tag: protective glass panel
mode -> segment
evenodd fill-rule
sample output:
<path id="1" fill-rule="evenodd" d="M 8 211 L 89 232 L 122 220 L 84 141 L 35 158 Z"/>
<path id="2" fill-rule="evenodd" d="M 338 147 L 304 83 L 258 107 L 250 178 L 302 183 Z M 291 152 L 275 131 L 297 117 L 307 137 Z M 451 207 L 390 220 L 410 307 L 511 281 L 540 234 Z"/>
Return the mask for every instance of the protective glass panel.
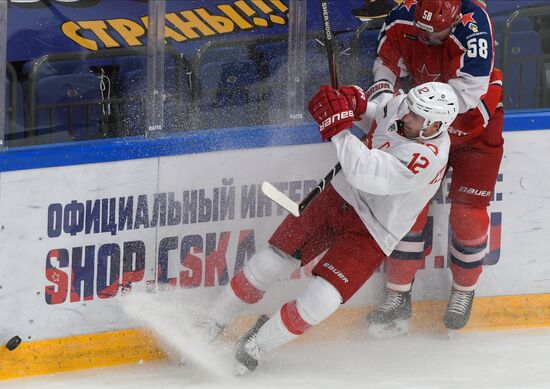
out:
<path id="1" fill-rule="evenodd" d="M 504 74 L 504 108 L 508 110 L 515 109 L 545 108 L 550 107 L 550 80 L 547 70 L 550 63 L 550 4 L 546 1 L 487 1 L 487 8 L 494 24 L 496 46 L 495 51 L 495 66 L 503 70 Z"/>
<path id="2" fill-rule="evenodd" d="M 331 83 L 318 0 L 250 0 L 234 1 L 212 0 L 166 0 L 165 5 L 165 41 L 163 61 L 158 61 L 148 70 L 162 68 L 162 133 L 263 125 L 292 125 L 311 120 L 305 109 L 308 100 L 322 83 Z M 146 0 L 85 0 L 71 1 L 11 0 L 8 5 L 6 84 L 6 116 L 5 145 L 12 147 L 145 135 L 149 125 L 147 109 L 152 93 L 148 85 L 147 35 L 149 4 Z M 493 17 L 496 42 L 495 65 L 504 70 L 505 106 L 506 110 L 550 107 L 550 7 L 547 1 L 487 1 L 489 14 Z M 370 0 L 329 1 L 330 18 L 335 39 L 336 66 L 340 84 L 357 84 L 366 89 L 372 81 L 372 65 L 375 58 L 378 33 L 383 20 L 380 16 L 398 1 Z"/>
<path id="3" fill-rule="evenodd" d="M 143 133 L 144 128 L 129 123 L 129 117 L 139 116 L 141 112 L 139 96 L 139 75 L 146 62 L 145 49 L 147 3 L 142 1 L 122 0 L 117 2 L 84 0 L 75 2 L 57 1 L 10 1 L 8 12 L 8 36 L 7 53 L 9 114 L 11 118 L 5 138 L 7 147 L 28 146 L 116 137 Z M 133 18 L 126 17 L 127 9 L 132 9 Z"/>

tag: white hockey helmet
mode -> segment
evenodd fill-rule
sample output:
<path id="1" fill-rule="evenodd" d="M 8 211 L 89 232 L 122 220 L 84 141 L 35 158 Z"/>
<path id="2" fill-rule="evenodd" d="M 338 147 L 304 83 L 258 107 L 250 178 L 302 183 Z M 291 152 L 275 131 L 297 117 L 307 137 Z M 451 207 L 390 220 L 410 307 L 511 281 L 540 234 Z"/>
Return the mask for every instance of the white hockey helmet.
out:
<path id="1" fill-rule="evenodd" d="M 411 111 L 424 118 L 424 123 L 419 135 L 419 139 L 431 139 L 436 137 L 443 132 L 447 130 L 456 117 L 459 109 L 457 96 L 453 88 L 448 84 L 437 82 L 428 82 L 413 88 L 409 91 L 405 100 L 408 109 Z M 429 137 L 425 137 L 423 133 L 431 124 L 440 121 L 441 125 L 438 131 Z"/>

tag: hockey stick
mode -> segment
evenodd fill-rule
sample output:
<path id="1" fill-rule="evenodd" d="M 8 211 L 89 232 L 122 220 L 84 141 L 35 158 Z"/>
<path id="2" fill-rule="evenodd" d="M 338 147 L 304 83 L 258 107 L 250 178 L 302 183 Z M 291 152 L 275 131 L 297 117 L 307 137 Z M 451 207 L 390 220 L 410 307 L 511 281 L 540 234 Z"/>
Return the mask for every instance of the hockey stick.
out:
<path id="1" fill-rule="evenodd" d="M 301 214 L 324 189 L 341 169 L 341 165 L 339 162 L 299 204 L 295 202 L 268 182 L 264 181 L 261 188 L 263 193 L 273 201 L 298 218 Z M 328 9 L 328 0 L 320 0 L 323 23 L 323 28 L 328 62 L 332 85 L 333 89 L 338 89 L 338 85 L 336 67 L 336 61 L 333 44 L 333 36 L 330 24 Z"/>

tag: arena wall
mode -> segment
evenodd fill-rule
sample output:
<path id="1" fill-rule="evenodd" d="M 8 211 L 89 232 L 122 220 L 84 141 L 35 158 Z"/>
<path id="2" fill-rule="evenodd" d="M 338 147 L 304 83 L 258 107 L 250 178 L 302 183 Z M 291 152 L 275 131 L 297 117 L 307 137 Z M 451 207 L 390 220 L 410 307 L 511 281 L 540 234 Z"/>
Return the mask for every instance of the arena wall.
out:
<path id="1" fill-rule="evenodd" d="M 25 342 L 15 351 L 0 350 L 3 367 L 0 378 L 5 378 L 160 358 L 164 356 L 152 336 L 124 313 L 125 298 L 139 292 L 189 294 L 189 300 L 198 294 L 213 297 L 255 251 L 260 250 L 285 213 L 261 194 L 260 185 L 263 180 L 275 183 L 297 201 L 336 163 L 333 145 L 315 143 L 140 158 L 121 161 L 5 171 L 0 174 L 0 256 L 5 259 L 0 275 L 2 292 L 3 342 L 17 333 Z M 549 130 L 505 132 L 505 153 L 490 209 L 491 221 L 490 242 L 469 330 L 545 326 L 550 324 L 549 292 L 550 268 L 548 230 L 550 181 L 546 179 L 550 159 L 546 145 L 550 143 Z M 426 262 L 415 281 L 414 294 L 415 308 L 414 329 L 438 329 L 450 285 L 448 265 L 448 176 L 432 204 Z M 382 268 L 356 296 L 324 325 L 360 326 L 367 308 L 381 299 L 384 277 Z M 298 293 L 307 281 L 308 269 L 303 269 L 269 295 L 259 309 L 269 313 Z"/>

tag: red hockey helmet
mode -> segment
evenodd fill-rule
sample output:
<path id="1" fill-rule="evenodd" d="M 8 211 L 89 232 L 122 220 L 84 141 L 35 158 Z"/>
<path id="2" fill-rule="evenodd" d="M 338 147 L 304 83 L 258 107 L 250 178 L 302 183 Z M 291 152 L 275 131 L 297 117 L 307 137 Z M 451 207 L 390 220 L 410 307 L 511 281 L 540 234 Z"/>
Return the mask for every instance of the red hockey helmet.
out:
<path id="1" fill-rule="evenodd" d="M 415 11 L 415 24 L 420 28 L 428 32 L 437 32 L 445 29 L 451 26 L 455 21 L 457 16 L 460 12 L 461 6 L 461 0 L 417 0 L 417 3 Z"/>

